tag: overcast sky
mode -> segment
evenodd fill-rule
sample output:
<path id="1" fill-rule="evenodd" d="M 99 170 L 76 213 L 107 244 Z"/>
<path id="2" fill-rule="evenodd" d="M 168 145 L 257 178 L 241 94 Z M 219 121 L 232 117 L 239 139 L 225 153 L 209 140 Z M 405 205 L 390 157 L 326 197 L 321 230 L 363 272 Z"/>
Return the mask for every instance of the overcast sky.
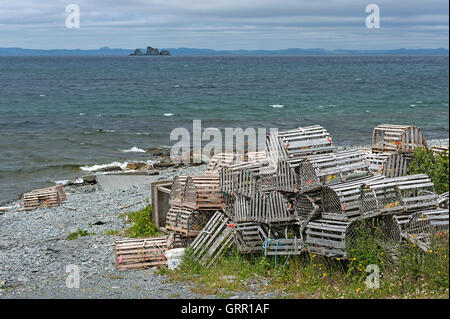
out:
<path id="1" fill-rule="evenodd" d="M 103 46 L 128 49 L 150 45 L 160 48 L 175 48 L 179 47 L 225 49 L 281 49 L 286 48 L 367 49 L 422 48 L 448 48 L 449 8 L 447 0 L 284 0 L 5 0 L 0 0 L 0 47 L 16 47 L 40 49 L 60 48 L 65 49 L 96 49 Z M 365 23 L 367 15 L 364 8 L 371 3 L 379 4 L 381 28 L 377 29 L 367 29 Z M 80 29 L 69 29 L 65 27 L 66 14 L 65 9 L 68 4 L 77 4 L 80 9 Z"/>

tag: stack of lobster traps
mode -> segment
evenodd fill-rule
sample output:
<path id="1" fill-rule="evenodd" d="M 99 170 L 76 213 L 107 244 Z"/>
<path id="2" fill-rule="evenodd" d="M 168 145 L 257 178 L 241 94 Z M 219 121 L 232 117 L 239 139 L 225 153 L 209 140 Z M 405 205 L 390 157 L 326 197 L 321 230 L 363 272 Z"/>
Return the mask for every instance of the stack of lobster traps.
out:
<path id="1" fill-rule="evenodd" d="M 177 177 L 173 182 L 170 212 L 167 217 L 167 229 L 180 235 L 195 237 L 191 247 L 201 263 L 209 266 L 234 243 L 240 253 L 263 253 L 267 255 L 295 255 L 307 252 L 335 258 L 349 258 L 361 231 L 369 233 L 384 247 L 393 247 L 402 240 L 413 240 L 425 248 L 429 247 L 434 232 L 448 231 L 448 193 L 438 196 L 429 177 L 423 174 L 407 175 L 414 150 L 419 147 L 427 147 L 420 128 L 412 126 L 382 124 L 375 128 L 372 137 L 372 146 L 370 150 L 337 150 L 328 131 L 319 125 L 299 128 L 268 134 L 266 140 L 266 152 L 247 154 L 238 158 L 232 154 L 219 154 L 211 161 L 206 175 Z"/>

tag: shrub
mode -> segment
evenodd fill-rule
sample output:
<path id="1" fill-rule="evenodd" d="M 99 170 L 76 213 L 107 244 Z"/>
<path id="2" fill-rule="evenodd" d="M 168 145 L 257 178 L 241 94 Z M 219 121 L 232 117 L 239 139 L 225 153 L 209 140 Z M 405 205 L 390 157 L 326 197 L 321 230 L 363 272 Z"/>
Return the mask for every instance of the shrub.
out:
<path id="1" fill-rule="evenodd" d="M 409 167 L 409 174 L 418 174 L 420 173 L 428 175 L 432 180 L 435 187 L 435 191 L 439 194 L 449 191 L 449 161 L 448 152 L 439 153 L 435 153 L 430 149 L 422 147 L 416 149 L 414 153 L 414 158 Z"/>
<path id="2" fill-rule="evenodd" d="M 130 228 L 125 231 L 126 235 L 132 238 L 137 238 L 157 236 L 160 235 L 159 229 L 155 226 L 152 220 L 152 206 L 148 204 L 148 206 L 136 212 L 127 213 L 120 215 L 123 217 L 128 217 L 133 224 Z"/>

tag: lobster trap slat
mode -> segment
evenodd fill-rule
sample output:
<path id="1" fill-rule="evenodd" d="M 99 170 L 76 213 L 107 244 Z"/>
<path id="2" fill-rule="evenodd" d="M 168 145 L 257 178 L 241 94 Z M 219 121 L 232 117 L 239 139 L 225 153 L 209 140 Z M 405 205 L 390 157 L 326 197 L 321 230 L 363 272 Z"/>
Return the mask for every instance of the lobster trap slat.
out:
<path id="1" fill-rule="evenodd" d="M 323 185 L 328 185 L 365 177 L 370 176 L 369 166 L 366 161 L 366 153 L 358 150 L 353 151 L 344 151 L 333 153 L 311 156 L 304 160 L 299 166 L 299 173 L 300 191 L 308 191 L 320 188 Z"/>
<path id="2" fill-rule="evenodd" d="M 389 152 L 406 153 L 413 152 L 418 147 L 426 147 L 426 142 L 423 136 L 421 128 L 416 126 L 382 124 L 375 127 L 372 136 L 372 147 L 371 149 L 373 153 L 384 152 Z"/>
<path id="3" fill-rule="evenodd" d="M 385 180 L 384 176 L 374 176 L 370 177 L 364 178 L 329 186 L 322 188 L 321 193 L 322 216 L 328 219 L 343 220 L 347 220 L 351 218 L 359 217 L 368 211 L 363 211 L 361 206 L 367 202 L 372 203 L 375 201 L 370 193 L 363 196 L 363 190 L 368 183 L 380 180 Z"/>
<path id="4" fill-rule="evenodd" d="M 280 159 L 299 158 L 304 158 L 313 155 L 334 152 L 334 147 L 330 135 L 325 128 L 319 125 L 312 126 L 277 132 L 269 135 L 266 140 L 267 149 L 269 153 L 269 157 L 275 158 L 276 160 Z"/>
<path id="5" fill-rule="evenodd" d="M 438 196 L 438 201 L 437 199 L 438 207 L 443 208 L 449 209 L 449 191 Z"/>
<path id="6" fill-rule="evenodd" d="M 264 242 L 268 239 L 268 229 L 264 225 L 260 223 L 251 222 L 249 223 L 239 223 L 234 226 L 234 237 L 238 250 L 242 253 L 262 252 Z"/>
<path id="7" fill-rule="evenodd" d="M 235 153 L 218 153 L 213 156 L 208 164 L 206 171 L 206 174 L 219 174 L 220 170 L 224 167 L 226 167 L 230 165 L 234 164 L 239 161 L 238 160 Z"/>
<path id="8" fill-rule="evenodd" d="M 389 178 L 402 176 L 408 174 L 408 168 L 412 160 L 412 156 L 408 153 L 407 154 L 401 153 L 369 153 L 366 158 L 369 166 L 370 171 L 376 174 L 381 174 Z"/>
<path id="9" fill-rule="evenodd" d="M 207 174 L 209 175 L 195 175 L 187 177 L 184 193 L 184 198 L 183 207 L 201 211 L 205 210 L 209 211 L 222 209 L 225 205 L 224 200 L 224 195 L 220 188 L 219 175 Z"/>
<path id="10" fill-rule="evenodd" d="M 277 239 L 267 239 L 263 245 L 264 253 L 267 257 L 267 255 L 298 255 L 305 251 L 306 247 L 302 240 L 297 238 L 290 239 L 282 238 Z"/>
<path id="11" fill-rule="evenodd" d="M 209 221 L 204 228 L 192 243 L 190 246 L 192 249 L 192 257 L 204 266 L 209 267 L 228 249 L 233 245 L 233 241 L 231 220 L 221 212 L 217 211 Z"/>
<path id="12" fill-rule="evenodd" d="M 362 210 L 363 213 L 372 211 L 376 211 L 382 214 L 391 213 L 396 213 L 409 212 L 437 207 L 438 196 L 434 192 L 434 186 L 430 178 L 424 174 L 411 175 L 372 181 L 368 182 L 364 190 L 364 195 L 372 200 L 367 200 L 363 203 Z"/>
<path id="13" fill-rule="evenodd" d="M 330 257 L 341 258 L 345 258 L 347 254 L 345 243 L 345 238 L 347 229 L 351 222 L 334 221 L 332 220 L 320 219 L 310 222 L 306 227 L 306 238 L 307 250 L 311 253 Z"/>
<path id="14" fill-rule="evenodd" d="M 228 194 L 241 194 L 247 196 L 252 196 L 256 192 L 257 184 L 257 175 L 260 169 L 260 164 L 253 162 L 246 162 L 222 168 L 220 174 L 220 189 L 224 192 Z"/>
<path id="15" fill-rule="evenodd" d="M 167 215 L 166 224 L 166 229 L 189 237 L 193 237 L 197 236 L 206 224 L 211 217 L 213 212 L 209 211 L 202 211 L 194 210 L 189 208 L 176 206 L 172 206 Z"/>
<path id="16" fill-rule="evenodd" d="M 156 238 L 135 239 L 115 240 L 115 260 L 117 269 L 140 269 L 145 268 L 165 265 L 167 261 L 165 254 L 168 245 L 166 237 L 154 237 Z"/>
<path id="17" fill-rule="evenodd" d="M 65 193 L 61 185 L 57 185 L 52 187 L 39 189 L 34 190 L 23 195 L 24 201 L 24 209 L 27 210 L 35 209 L 41 207 L 57 207 L 63 201 L 67 200 Z"/>
<path id="18" fill-rule="evenodd" d="M 169 199 L 169 204 L 177 206 L 182 206 L 184 201 L 184 197 L 185 187 L 188 176 L 186 175 L 179 175 L 174 178 L 174 179 L 172 183 L 170 201 Z"/>
<path id="19" fill-rule="evenodd" d="M 249 213 L 250 217 L 249 220 L 268 224 L 275 223 L 291 221 L 295 219 L 295 214 L 293 214 L 293 207 L 281 193 L 274 191 L 276 192 L 264 193 L 258 193 L 250 199 L 250 209 Z"/>
<path id="20" fill-rule="evenodd" d="M 411 215 L 408 221 L 405 225 L 402 234 L 404 238 L 413 243 L 426 252 L 431 249 L 433 244 L 438 246 L 440 238 L 444 236 L 444 232 L 448 232 L 449 226 L 449 209 L 436 209 L 438 210 L 418 211 Z"/>

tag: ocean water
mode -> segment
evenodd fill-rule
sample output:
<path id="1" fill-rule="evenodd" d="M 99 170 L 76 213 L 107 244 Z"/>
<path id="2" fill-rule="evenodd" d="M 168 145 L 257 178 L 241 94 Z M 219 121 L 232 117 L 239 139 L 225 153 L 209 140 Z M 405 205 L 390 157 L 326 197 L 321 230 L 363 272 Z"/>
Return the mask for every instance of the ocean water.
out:
<path id="1" fill-rule="evenodd" d="M 134 160 L 153 160 L 144 151 L 149 147 L 173 145 L 169 137 L 172 129 L 178 127 L 192 128 L 192 120 L 201 119 L 203 127 L 255 127 L 276 127 L 281 129 L 320 124 L 329 130 L 336 144 L 369 144 L 372 128 L 381 123 L 410 124 L 422 126 L 426 139 L 449 137 L 449 56 L 278 56 L 125 57 L 0 57 L 0 202 L 12 198 L 25 191 L 38 187 L 52 185 L 55 181 L 84 175 L 94 165 L 102 165 L 115 162 L 122 164 Z"/>

